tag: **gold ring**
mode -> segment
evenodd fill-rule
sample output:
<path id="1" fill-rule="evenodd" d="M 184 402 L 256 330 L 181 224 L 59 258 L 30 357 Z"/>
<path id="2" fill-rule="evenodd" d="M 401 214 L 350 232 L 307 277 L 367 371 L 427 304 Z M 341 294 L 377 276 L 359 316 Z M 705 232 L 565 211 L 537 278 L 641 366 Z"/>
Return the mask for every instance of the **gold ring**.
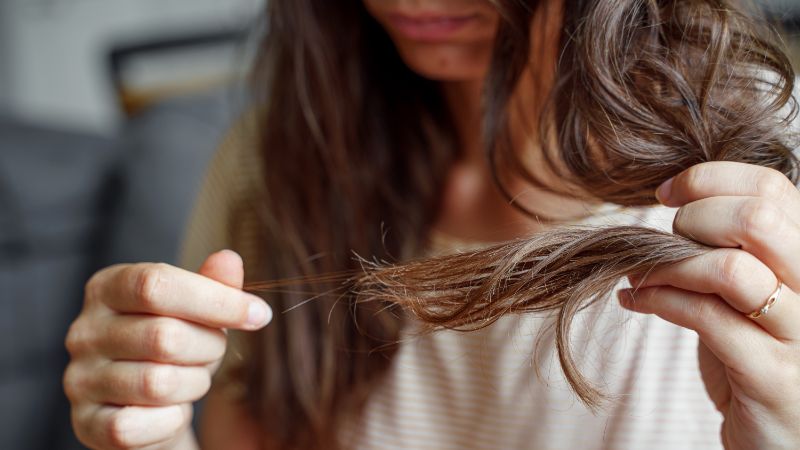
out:
<path id="1" fill-rule="evenodd" d="M 764 315 L 766 315 L 772 307 L 778 300 L 783 286 L 783 282 L 779 282 L 778 286 L 775 291 L 771 294 L 762 307 L 746 315 L 752 319 L 757 319 Z"/>

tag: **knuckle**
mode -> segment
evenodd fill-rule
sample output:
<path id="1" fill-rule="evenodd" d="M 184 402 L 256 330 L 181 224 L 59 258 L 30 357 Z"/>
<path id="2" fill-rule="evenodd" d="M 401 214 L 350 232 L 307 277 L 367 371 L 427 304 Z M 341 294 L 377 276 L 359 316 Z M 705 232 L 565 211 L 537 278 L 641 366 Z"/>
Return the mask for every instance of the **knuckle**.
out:
<path id="1" fill-rule="evenodd" d="M 752 198 L 745 201 L 739 211 L 739 218 L 742 229 L 746 235 L 761 236 L 778 232 L 784 221 L 784 214 L 772 201 L 761 198 Z"/>
<path id="2" fill-rule="evenodd" d="M 168 401 L 177 388 L 176 371 L 171 367 L 160 365 L 155 365 L 145 368 L 142 372 L 142 378 L 141 383 L 143 396 L 148 400 L 159 403 Z"/>
<path id="3" fill-rule="evenodd" d="M 121 409 L 112 413 L 107 420 L 106 427 L 108 442 L 113 449 L 127 449 L 132 447 L 133 434 L 136 429 L 134 424 L 127 414 L 124 414 L 125 409 Z"/>
<path id="4" fill-rule="evenodd" d="M 110 275 L 112 273 L 125 266 L 123 263 L 109 266 L 97 271 L 89 277 L 84 286 L 85 301 L 89 302 L 102 300 L 102 291 L 105 284 L 112 282 L 114 277 Z"/>
<path id="5" fill-rule="evenodd" d="M 687 189 L 691 191 L 696 190 L 705 185 L 708 181 L 710 176 L 708 167 L 702 164 L 699 164 L 692 166 L 685 171 L 681 181 Z"/>
<path id="6" fill-rule="evenodd" d="M 794 187 L 785 175 L 778 171 L 773 169 L 766 169 L 757 176 L 755 181 L 757 194 L 766 198 L 779 200 L 785 197 L 789 192 L 790 188 L 794 189 Z"/>
<path id="7" fill-rule="evenodd" d="M 706 324 L 715 324 L 723 311 L 724 305 L 719 301 L 699 301 L 697 302 L 691 302 L 688 306 L 691 310 L 688 312 L 698 319 L 696 321 L 700 324 L 700 328 L 705 328 Z M 704 329 L 698 329 L 697 332 L 703 334 Z"/>
<path id="8" fill-rule="evenodd" d="M 104 269 L 93 274 L 86 282 L 84 286 L 84 302 L 89 303 L 100 299 L 100 292 L 101 288 Z"/>
<path id="9" fill-rule="evenodd" d="M 724 252 L 718 267 L 718 279 L 722 285 L 734 286 L 740 283 L 745 273 L 748 257 L 743 251 L 731 250 Z"/>
<path id="10" fill-rule="evenodd" d="M 67 365 L 62 378 L 62 384 L 66 397 L 72 402 L 79 401 L 84 391 L 83 386 L 85 384 L 84 377 L 78 367 L 74 362 Z"/>
<path id="11" fill-rule="evenodd" d="M 87 331 L 83 325 L 82 320 L 79 318 L 74 321 L 70 326 L 64 342 L 66 349 L 71 356 L 74 357 L 78 356 L 86 352 L 91 346 Z"/>
<path id="12" fill-rule="evenodd" d="M 166 277 L 167 266 L 165 264 L 157 263 L 155 264 L 144 264 L 137 266 L 136 279 L 135 295 L 140 304 L 149 310 L 157 311 L 160 305 L 161 295 Z"/>
<path id="13" fill-rule="evenodd" d="M 163 318 L 153 320 L 148 329 L 146 338 L 149 344 L 149 351 L 157 360 L 171 361 L 175 360 L 180 354 L 186 344 L 186 340 L 182 328 L 173 321 L 174 320 Z"/>

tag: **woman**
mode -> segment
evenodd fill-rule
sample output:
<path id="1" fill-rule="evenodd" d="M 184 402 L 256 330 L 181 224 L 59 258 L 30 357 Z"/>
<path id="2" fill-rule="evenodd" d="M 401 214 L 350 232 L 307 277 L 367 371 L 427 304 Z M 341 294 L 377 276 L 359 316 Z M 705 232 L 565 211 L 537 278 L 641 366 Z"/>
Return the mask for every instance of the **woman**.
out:
<path id="1" fill-rule="evenodd" d="M 792 162 L 780 128 L 779 110 L 789 102 L 793 74 L 784 56 L 744 10 L 722 1 L 590 1 L 376 0 L 325 2 L 270 0 L 268 29 L 254 79 L 266 85 L 263 111 L 255 120 L 261 147 L 255 148 L 248 126 L 235 131 L 218 156 L 200 200 L 187 244 L 188 265 L 221 247 L 237 248 L 247 265 L 229 250 L 211 254 L 195 273 L 160 264 L 119 265 L 101 271 L 87 284 L 85 308 L 66 338 L 73 359 L 64 377 L 76 432 L 84 443 L 95 448 L 197 448 L 189 423 L 191 402 L 205 396 L 225 350 L 225 329 L 255 331 L 272 320 L 272 311 L 258 298 L 242 292 L 243 283 L 300 277 L 307 282 L 268 292 L 265 300 L 280 314 L 258 333 L 242 334 L 209 395 L 201 429 L 202 448 L 656 448 L 800 449 L 800 298 L 800 194 L 783 173 Z M 397 261 L 541 233 L 560 224 L 647 224 L 668 228 L 674 216 L 674 232 L 717 248 L 634 280 L 637 292 L 621 291 L 621 306 L 645 315 L 629 315 L 614 302 L 598 302 L 578 314 L 571 336 L 580 371 L 611 397 L 599 411 L 576 401 L 558 367 L 548 317 L 509 315 L 473 333 L 443 331 L 419 336 L 420 324 L 394 305 L 355 302 L 330 275 L 360 268 L 355 255 Z M 655 193 L 663 207 L 646 208 Z M 777 75 L 760 81 L 759 70 Z M 767 315 L 747 317 L 764 306 Z"/>

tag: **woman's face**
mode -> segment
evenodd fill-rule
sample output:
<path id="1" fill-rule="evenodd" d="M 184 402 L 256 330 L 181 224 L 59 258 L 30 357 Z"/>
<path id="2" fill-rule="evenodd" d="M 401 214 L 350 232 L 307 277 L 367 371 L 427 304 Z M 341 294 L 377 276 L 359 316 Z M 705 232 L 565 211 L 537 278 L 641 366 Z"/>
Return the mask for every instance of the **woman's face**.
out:
<path id="1" fill-rule="evenodd" d="M 482 80 L 489 67 L 498 21 L 498 13 L 488 0 L 363 0 L 368 11 L 386 30 L 407 66 L 423 77 L 441 81 Z"/>

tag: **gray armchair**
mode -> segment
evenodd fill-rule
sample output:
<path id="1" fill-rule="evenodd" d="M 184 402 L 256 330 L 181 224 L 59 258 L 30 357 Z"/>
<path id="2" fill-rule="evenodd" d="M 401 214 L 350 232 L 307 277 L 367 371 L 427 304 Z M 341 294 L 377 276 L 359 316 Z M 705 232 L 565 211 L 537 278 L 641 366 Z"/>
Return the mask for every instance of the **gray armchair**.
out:
<path id="1" fill-rule="evenodd" d="M 71 433 L 68 404 L 62 392 L 61 375 L 67 360 L 63 339 L 69 323 L 80 308 L 83 282 L 98 264 L 100 250 L 106 237 L 111 203 L 118 190 L 115 175 L 119 155 L 111 139 L 32 126 L 7 118 L 0 118 L 0 309 L 0 396 L 3 405 L 0 409 L 0 449 L 56 449 L 79 448 Z"/>
<path id="2" fill-rule="evenodd" d="M 8 118 L 0 118 L 0 309 L 0 398 L 3 406 L 0 410 L 0 449 L 63 450 L 82 448 L 71 432 L 68 403 L 62 391 L 61 377 L 68 358 L 62 342 L 69 325 L 81 308 L 83 285 L 90 275 L 103 266 L 119 262 L 150 261 L 176 262 L 185 224 L 208 162 L 239 107 L 230 89 L 162 101 L 141 112 L 124 125 L 118 138 L 85 135 L 23 124 Z"/>

